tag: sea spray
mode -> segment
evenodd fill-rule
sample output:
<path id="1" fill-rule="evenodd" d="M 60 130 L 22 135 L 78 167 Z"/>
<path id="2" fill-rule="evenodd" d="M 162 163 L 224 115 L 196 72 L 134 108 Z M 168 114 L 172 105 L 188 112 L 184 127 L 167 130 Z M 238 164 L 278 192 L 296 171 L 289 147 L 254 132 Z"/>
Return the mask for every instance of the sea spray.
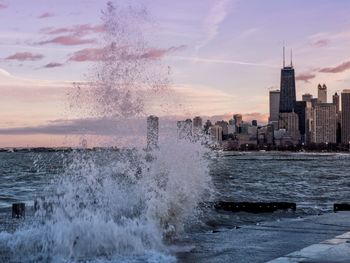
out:
<path id="1" fill-rule="evenodd" d="M 169 244 L 184 233 L 186 225 L 195 219 L 198 203 L 208 197 L 210 182 L 207 161 L 205 157 L 206 149 L 201 142 L 194 142 L 190 139 L 179 140 L 174 132 L 160 133 L 158 148 L 151 151 L 144 150 L 145 142 L 140 133 L 146 133 L 145 129 L 140 131 L 135 124 L 149 112 L 169 103 L 163 101 L 155 102 L 154 97 L 161 98 L 165 91 L 169 95 L 168 76 L 163 70 L 159 61 L 150 56 L 150 49 L 146 43 L 140 27 L 143 23 L 146 12 L 128 7 L 121 7 L 108 2 L 107 9 L 102 15 L 106 33 L 90 82 L 81 86 L 77 84 L 74 91 L 70 94 L 72 110 L 80 111 L 82 117 L 90 117 L 102 119 L 115 123 L 116 136 L 112 136 L 110 142 L 104 142 L 104 146 L 119 146 L 118 150 L 110 147 L 97 150 L 79 149 L 65 155 L 64 172 L 56 177 L 44 193 L 44 198 L 39 203 L 34 219 L 12 233 L 0 233 L 0 249 L 6 249 L 14 262 L 34 262 L 118 261 L 133 262 L 142 261 L 165 262 L 174 261 Z M 83 133 L 84 145 L 89 143 Z M 129 143 L 125 138 L 132 138 L 133 144 Z M 147 106 L 153 100 L 152 108 Z M 172 131 L 176 130 L 175 124 Z"/>

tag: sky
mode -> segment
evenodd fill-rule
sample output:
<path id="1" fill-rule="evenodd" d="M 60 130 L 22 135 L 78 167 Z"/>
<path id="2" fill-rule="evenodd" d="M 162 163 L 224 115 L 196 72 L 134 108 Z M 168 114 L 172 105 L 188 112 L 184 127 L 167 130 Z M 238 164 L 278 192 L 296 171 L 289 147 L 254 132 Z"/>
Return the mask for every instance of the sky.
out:
<path id="1" fill-rule="evenodd" d="M 286 46 L 288 64 L 290 60 L 290 49 L 293 49 L 293 62 L 297 79 L 297 99 L 306 92 L 316 95 L 317 83 L 326 83 L 329 101 L 333 93 L 350 87 L 350 0 L 266 0 L 178 0 L 119 0 L 123 4 L 130 4 L 145 7 L 152 21 L 152 30 L 147 31 L 147 38 L 151 47 L 150 59 L 159 60 L 171 70 L 171 87 L 181 98 L 185 111 L 172 113 L 172 115 L 193 117 L 197 115 L 219 119 L 227 119 L 234 113 L 242 113 L 247 119 L 258 119 L 262 124 L 268 120 L 268 91 L 279 88 L 282 60 L 282 46 Z M 68 109 L 67 93 L 73 87 L 72 82 L 85 81 L 98 56 L 99 40 L 104 31 L 101 19 L 101 12 L 106 6 L 106 1 L 95 0 L 0 0 L 0 147 L 19 146 L 56 146 L 69 144 L 65 133 L 76 135 L 79 121 Z"/>

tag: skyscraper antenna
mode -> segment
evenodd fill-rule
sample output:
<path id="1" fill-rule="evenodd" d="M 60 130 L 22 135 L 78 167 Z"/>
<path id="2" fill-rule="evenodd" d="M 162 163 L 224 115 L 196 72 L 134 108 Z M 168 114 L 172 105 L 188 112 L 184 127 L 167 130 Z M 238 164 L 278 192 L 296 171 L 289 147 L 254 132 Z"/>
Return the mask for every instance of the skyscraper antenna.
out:
<path id="1" fill-rule="evenodd" d="M 283 69 L 285 66 L 285 46 L 283 42 Z"/>
<path id="2" fill-rule="evenodd" d="M 292 48 L 291 51 L 291 67 L 293 67 L 293 57 Z"/>

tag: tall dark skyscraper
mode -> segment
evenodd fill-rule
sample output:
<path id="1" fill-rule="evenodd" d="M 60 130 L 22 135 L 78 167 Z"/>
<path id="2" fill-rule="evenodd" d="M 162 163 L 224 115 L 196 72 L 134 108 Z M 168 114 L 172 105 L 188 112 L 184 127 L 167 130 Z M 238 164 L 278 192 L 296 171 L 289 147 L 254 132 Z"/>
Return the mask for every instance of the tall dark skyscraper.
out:
<path id="1" fill-rule="evenodd" d="M 296 99 L 295 77 L 295 74 L 292 61 L 292 56 L 290 66 L 285 66 L 285 51 L 283 47 L 283 67 L 281 70 L 281 78 L 280 95 L 280 99 L 279 112 L 281 113 L 288 112 L 292 112 L 294 108 Z"/>
<path id="2" fill-rule="evenodd" d="M 306 110 L 307 102 L 305 101 L 296 101 L 294 110 L 295 112 L 298 116 L 299 125 L 299 129 L 301 137 L 301 142 L 306 142 Z"/>
<path id="3" fill-rule="evenodd" d="M 341 134 L 342 139 L 342 143 L 346 144 L 350 144 L 350 89 L 346 89 L 348 90 L 343 90 L 343 92 L 341 94 L 342 117 Z"/>

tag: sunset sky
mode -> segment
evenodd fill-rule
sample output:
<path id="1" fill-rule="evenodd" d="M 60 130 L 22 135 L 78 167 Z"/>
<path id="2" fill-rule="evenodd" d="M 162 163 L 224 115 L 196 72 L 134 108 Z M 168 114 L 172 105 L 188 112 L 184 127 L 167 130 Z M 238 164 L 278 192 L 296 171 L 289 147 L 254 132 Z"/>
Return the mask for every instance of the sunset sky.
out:
<path id="1" fill-rule="evenodd" d="M 283 42 L 286 47 L 289 62 L 289 49 L 293 48 L 293 62 L 297 77 L 297 99 L 305 92 L 316 95 L 317 83 L 325 83 L 328 87 L 328 100 L 334 92 L 350 87 L 350 0 L 266 0 L 181 0 L 177 1 L 163 0 L 129 0 L 132 4 L 146 7 L 155 27 L 148 37 L 153 50 L 150 54 L 150 59 L 160 60 L 171 69 L 172 89 L 183 98 L 185 112 L 174 112 L 174 115 L 203 116 L 220 115 L 215 118 L 226 118 L 233 113 L 239 113 L 266 122 L 268 114 L 268 91 L 279 87 Z M 64 145 L 65 135 L 64 129 L 70 130 L 72 116 L 67 109 L 66 93 L 72 86 L 72 81 L 84 81 L 96 58 L 100 35 L 104 32 L 101 23 L 101 10 L 105 8 L 107 0 L 0 0 L 0 147 L 17 146 L 47 146 Z M 57 127 L 54 131 L 49 127 Z"/>

